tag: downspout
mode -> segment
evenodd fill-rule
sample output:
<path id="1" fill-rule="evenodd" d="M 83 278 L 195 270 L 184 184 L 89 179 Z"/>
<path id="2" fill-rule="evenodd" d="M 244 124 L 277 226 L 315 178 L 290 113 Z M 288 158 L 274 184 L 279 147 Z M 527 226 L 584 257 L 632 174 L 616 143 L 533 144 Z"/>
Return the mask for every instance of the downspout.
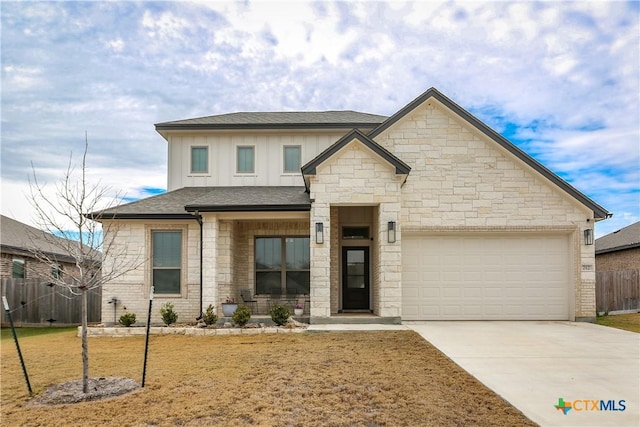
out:
<path id="1" fill-rule="evenodd" d="M 192 213 L 197 221 L 200 227 L 200 252 L 199 256 L 200 262 L 199 272 L 200 290 L 200 313 L 196 320 L 200 320 L 203 315 L 203 222 L 202 217 L 197 210 L 193 213 Z"/>

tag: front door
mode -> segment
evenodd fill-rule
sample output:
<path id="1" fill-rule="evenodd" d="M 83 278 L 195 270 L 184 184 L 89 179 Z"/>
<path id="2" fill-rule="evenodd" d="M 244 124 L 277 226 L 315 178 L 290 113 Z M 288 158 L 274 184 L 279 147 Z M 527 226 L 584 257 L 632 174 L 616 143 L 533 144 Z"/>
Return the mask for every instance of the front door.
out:
<path id="1" fill-rule="evenodd" d="M 343 247 L 342 260 L 342 274 L 343 278 L 342 285 L 342 294 L 343 310 L 370 310 L 369 271 L 369 247 Z"/>

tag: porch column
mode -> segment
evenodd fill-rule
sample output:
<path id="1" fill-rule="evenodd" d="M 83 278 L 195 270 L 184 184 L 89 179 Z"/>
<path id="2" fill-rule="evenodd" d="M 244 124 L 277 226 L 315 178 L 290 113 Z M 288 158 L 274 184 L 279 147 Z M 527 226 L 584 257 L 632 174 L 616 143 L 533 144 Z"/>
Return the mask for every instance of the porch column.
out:
<path id="1" fill-rule="evenodd" d="M 401 317 L 401 301 L 402 297 L 401 286 L 402 273 L 401 246 L 400 202 L 392 202 L 390 203 L 382 203 L 379 208 L 378 223 L 379 275 L 379 317 Z M 388 224 L 390 220 L 396 223 L 396 241 L 391 244 L 388 240 Z"/>
<path id="2" fill-rule="evenodd" d="M 202 285 L 203 299 L 203 311 L 210 304 L 217 308 L 219 306 L 218 301 L 217 270 L 217 245 L 219 233 L 219 223 L 216 215 L 203 215 L 203 236 L 202 240 L 203 260 L 203 281 Z"/>
<path id="3" fill-rule="evenodd" d="M 330 207 L 328 203 L 316 203 L 312 204 L 310 215 L 310 298 L 310 315 L 312 319 L 315 317 L 330 317 L 330 224 Z M 316 243 L 316 224 L 321 222 L 323 229 L 323 243 Z"/>

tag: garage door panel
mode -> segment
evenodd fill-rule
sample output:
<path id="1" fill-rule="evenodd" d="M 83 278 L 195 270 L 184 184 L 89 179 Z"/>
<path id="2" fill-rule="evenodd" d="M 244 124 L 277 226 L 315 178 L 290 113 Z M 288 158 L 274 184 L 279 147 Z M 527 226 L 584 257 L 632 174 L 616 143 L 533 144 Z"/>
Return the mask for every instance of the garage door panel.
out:
<path id="1" fill-rule="evenodd" d="M 570 260 L 568 235 L 538 235 L 529 233 L 520 235 L 464 235 L 432 236 L 402 235 L 403 273 L 402 278 L 403 320 L 461 320 L 468 319 L 519 320 L 565 320 L 569 318 Z"/>

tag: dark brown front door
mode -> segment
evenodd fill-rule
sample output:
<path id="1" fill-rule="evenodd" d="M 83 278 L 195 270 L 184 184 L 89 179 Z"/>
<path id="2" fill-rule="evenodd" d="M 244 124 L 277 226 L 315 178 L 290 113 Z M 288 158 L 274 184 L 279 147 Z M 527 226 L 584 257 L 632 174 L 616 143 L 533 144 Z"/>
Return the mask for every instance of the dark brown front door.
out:
<path id="1" fill-rule="evenodd" d="M 370 310 L 369 273 L 369 247 L 343 247 L 342 260 L 342 270 L 343 274 L 342 293 L 343 310 Z"/>

